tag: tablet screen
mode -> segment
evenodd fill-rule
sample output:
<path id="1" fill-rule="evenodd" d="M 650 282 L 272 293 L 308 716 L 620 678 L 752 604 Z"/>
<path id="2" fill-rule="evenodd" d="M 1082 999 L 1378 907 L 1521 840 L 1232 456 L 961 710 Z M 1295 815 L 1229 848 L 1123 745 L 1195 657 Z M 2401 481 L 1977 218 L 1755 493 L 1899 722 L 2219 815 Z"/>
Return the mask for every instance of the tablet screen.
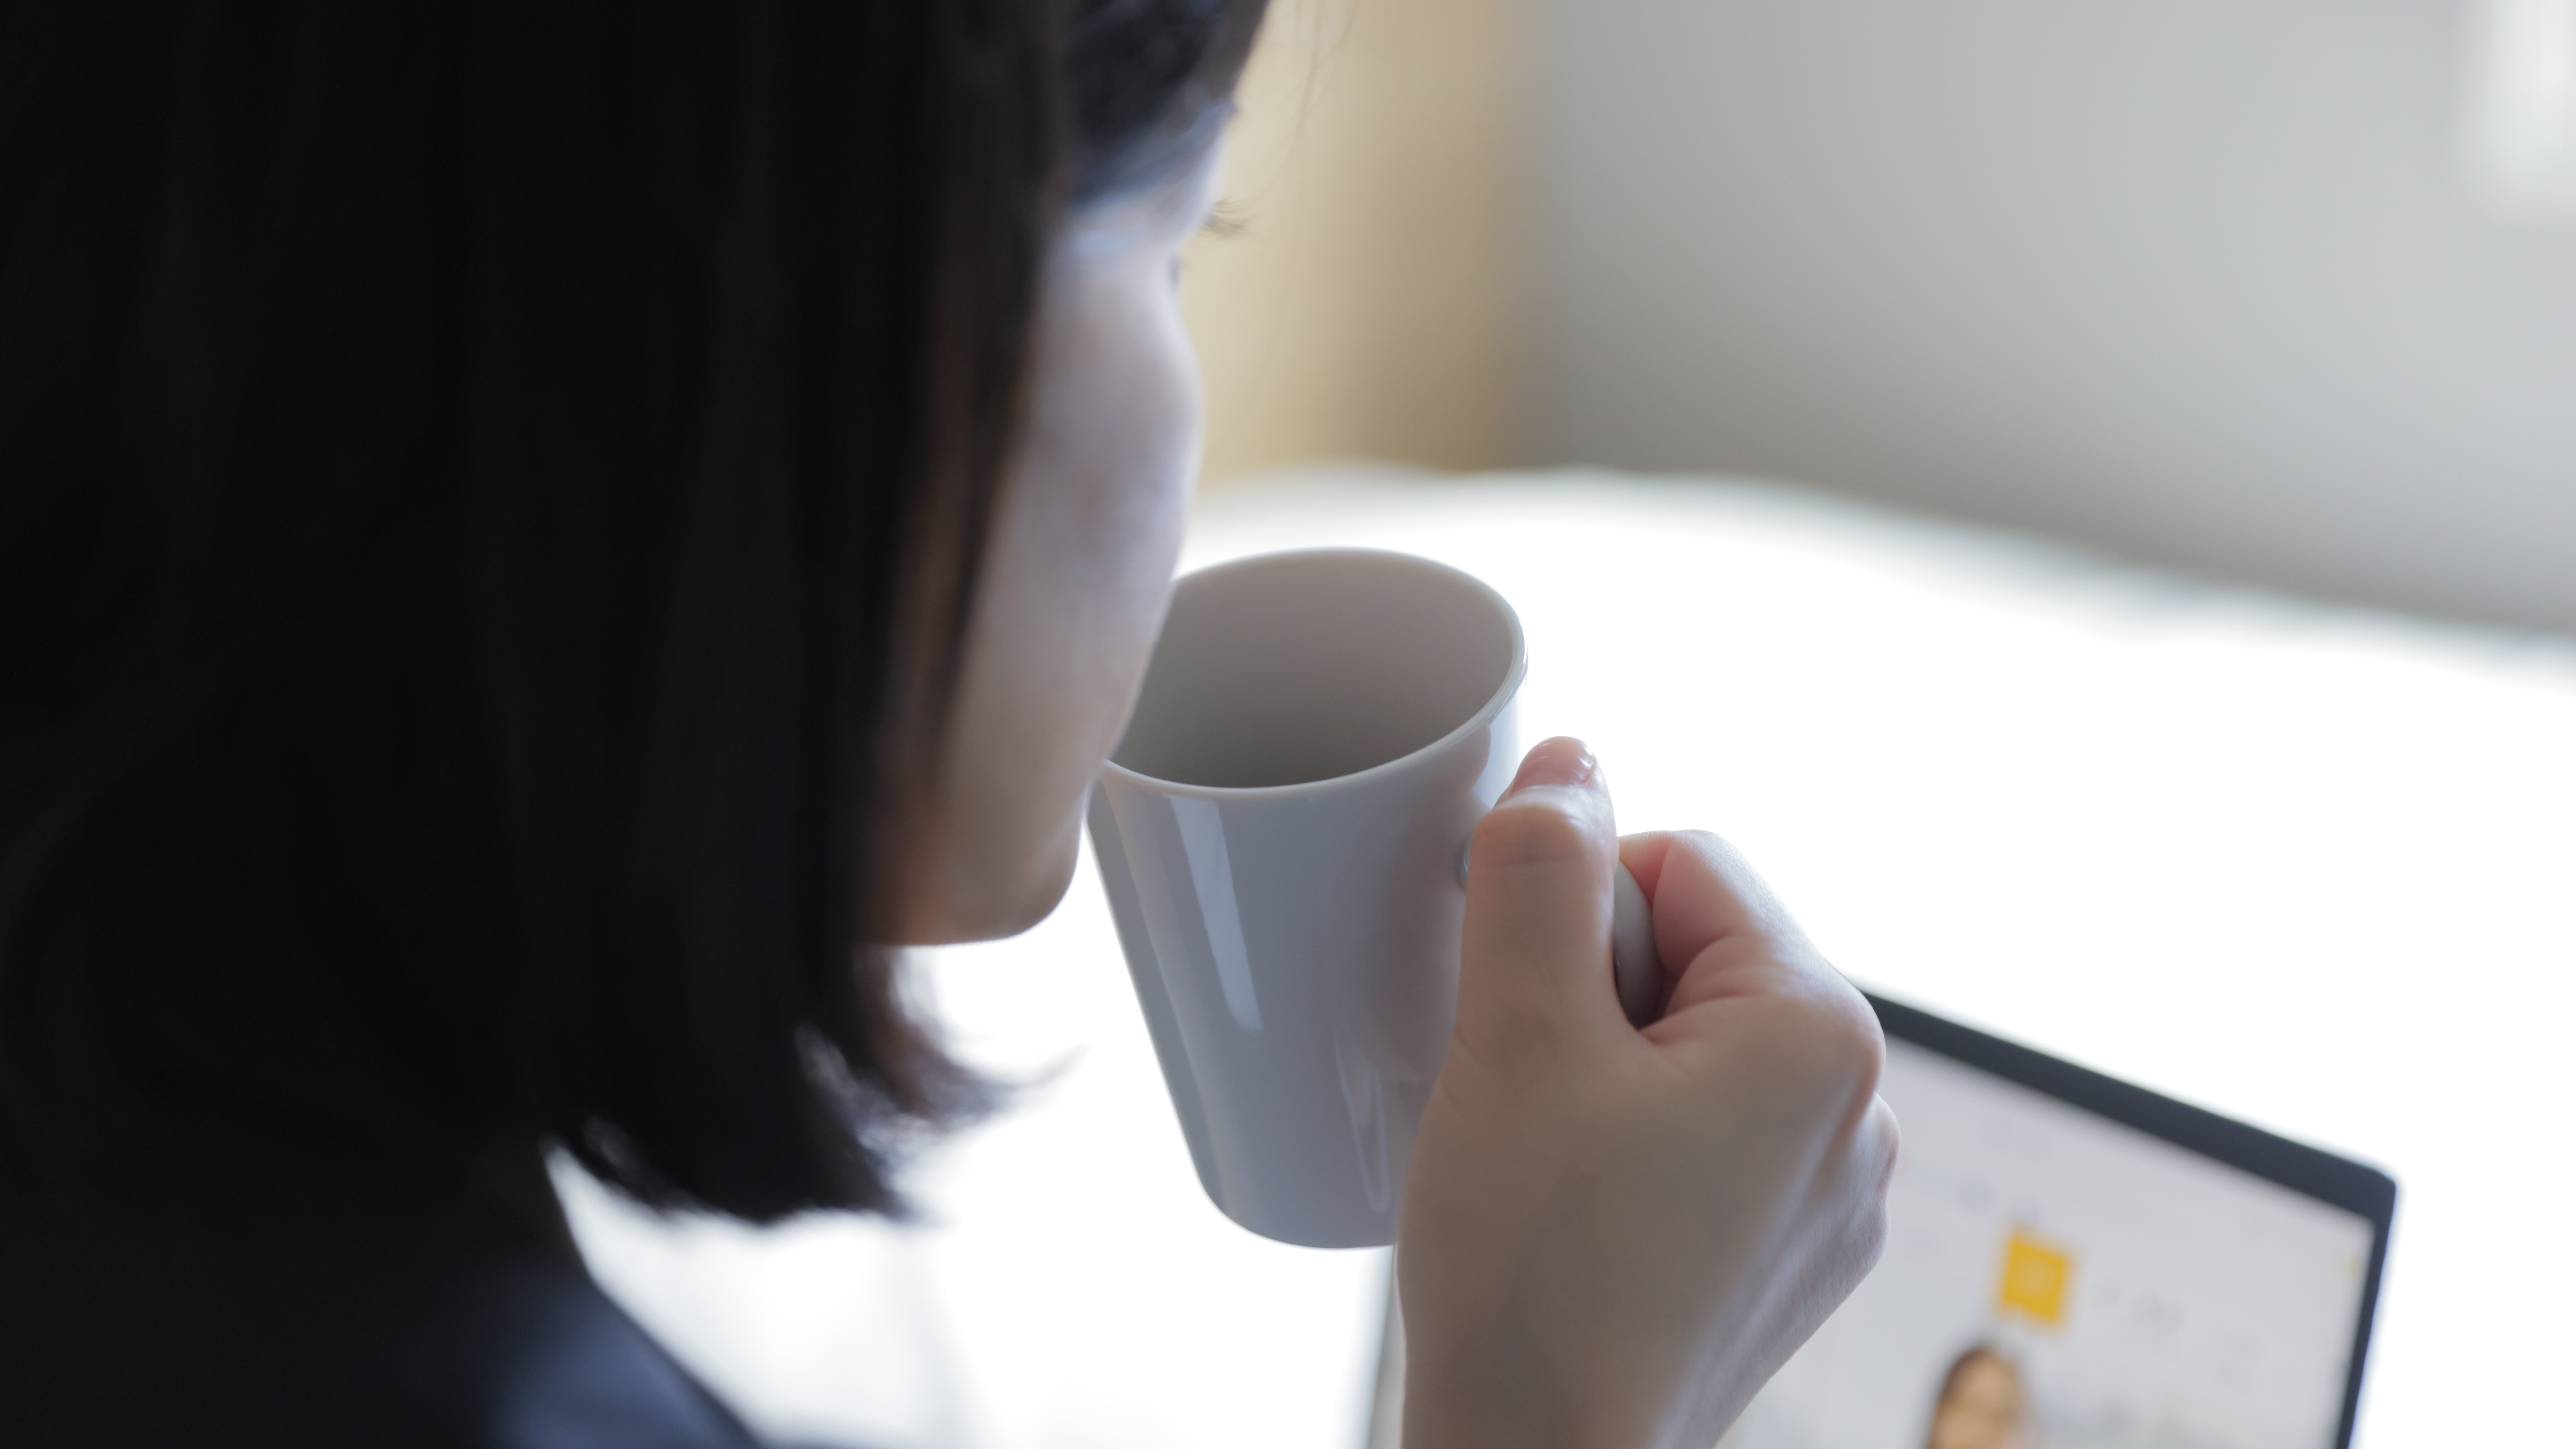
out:
<path id="1" fill-rule="evenodd" d="M 2337 1442 L 2375 1232 L 2371 1220 L 1904 1040 L 1890 1039 L 1882 1092 L 1899 1116 L 1903 1141 L 1889 1196 L 1889 1235 L 1880 1266 L 1763 1392 L 1724 1442 L 1728 1449 L 2221 1449 L 2331 1449 Z"/>

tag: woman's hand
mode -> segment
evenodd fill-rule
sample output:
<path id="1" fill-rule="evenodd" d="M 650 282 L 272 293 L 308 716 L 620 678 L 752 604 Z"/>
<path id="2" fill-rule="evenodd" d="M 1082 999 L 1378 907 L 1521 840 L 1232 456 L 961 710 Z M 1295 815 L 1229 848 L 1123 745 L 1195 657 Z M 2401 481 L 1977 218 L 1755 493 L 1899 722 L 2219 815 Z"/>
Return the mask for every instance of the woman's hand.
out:
<path id="1" fill-rule="evenodd" d="M 1473 840 L 1456 1036 L 1421 1125 L 1403 1205 L 1397 1263 L 1406 1336 L 1406 1446 L 1705 1449 L 1876 1262 L 1884 1234 L 1884 1194 L 1897 1140 L 1893 1115 L 1875 1093 L 1884 1042 L 1866 1002 L 1826 964 L 1748 865 L 1717 837 L 1696 833 L 1615 838 L 1607 790 L 1580 744 L 1559 738 L 1539 745 Z M 1650 899 L 1669 991 L 1663 1016 L 1640 1031 L 1629 1026 L 1614 995 L 1608 957 L 1613 862 L 1624 860 Z"/>

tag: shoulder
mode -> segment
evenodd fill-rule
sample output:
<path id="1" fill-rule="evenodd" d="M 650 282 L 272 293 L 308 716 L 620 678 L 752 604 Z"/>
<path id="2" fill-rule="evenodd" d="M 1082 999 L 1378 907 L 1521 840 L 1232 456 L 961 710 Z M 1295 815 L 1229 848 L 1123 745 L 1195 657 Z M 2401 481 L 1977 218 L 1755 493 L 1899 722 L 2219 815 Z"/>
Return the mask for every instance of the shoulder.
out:
<path id="1" fill-rule="evenodd" d="M 758 1442 L 737 1417 L 595 1285 L 578 1263 L 549 1258 L 503 1259 L 478 1262 L 423 1293 L 394 1323 L 366 1371 L 380 1385 L 381 1402 L 407 1404 L 426 1421 L 448 1426 L 440 1441 L 497 1449 L 607 1449 L 750 1449 Z"/>
<path id="2" fill-rule="evenodd" d="M 447 1446 L 468 1449 L 752 1449 L 760 1442 L 725 1406 L 597 1287 L 569 1247 L 464 1214 L 395 1206 L 372 1222 L 338 1209 L 325 1218 L 218 1210 L 179 1213 L 55 1199 L 0 1178 L 0 1444 L 94 1445 Z"/>

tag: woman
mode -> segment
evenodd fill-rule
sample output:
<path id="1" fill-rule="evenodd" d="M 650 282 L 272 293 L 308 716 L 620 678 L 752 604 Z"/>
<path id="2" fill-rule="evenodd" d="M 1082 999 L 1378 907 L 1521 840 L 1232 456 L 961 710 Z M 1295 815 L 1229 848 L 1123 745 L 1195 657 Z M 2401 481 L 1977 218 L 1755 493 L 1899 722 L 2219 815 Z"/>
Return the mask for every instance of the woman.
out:
<path id="1" fill-rule="evenodd" d="M 0 10 L 0 1283 L 0 1443 L 744 1444 L 748 1435 L 588 1282 L 543 1178 L 551 1145 L 637 1197 L 768 1221 L 815 1208 L 895 1209 L 894 1150 L 977 1103 L 892 989 L 889 946 L 1015 932 L 1065 889 L 1086 785 L 1121 727 L 1162 609 L 1197 439 L 1199 398 L 1175 303 L 1177 249 L 1200 219 L 1259 0 L 881 0 L 874 4 L 25 2 Z M 1412 1444 L 1706 1444 L 1875 1258 L 1891 1136 L 1871 1019 L 1734 855 L 1708 836 L 1614 837 L 1598 771 L 1565 741 L 1540 746 L 1477 839 L 1456 1046 L 1420 1140 L 1402 1234 Z M 1667 1016 L 1640 1036 L 1619 1017 L 1601 960 L 1614 855 L 1652 892 L 1672 982 Z"/>

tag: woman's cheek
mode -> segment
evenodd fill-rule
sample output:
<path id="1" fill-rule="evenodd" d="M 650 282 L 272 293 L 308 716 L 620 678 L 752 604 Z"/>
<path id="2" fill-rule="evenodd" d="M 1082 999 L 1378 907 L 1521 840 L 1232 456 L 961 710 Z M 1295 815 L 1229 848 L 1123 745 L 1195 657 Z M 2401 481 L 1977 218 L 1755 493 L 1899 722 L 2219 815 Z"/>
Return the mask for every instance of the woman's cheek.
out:
<path id="1" fill-rule="evenodd" d="M 1015 933 L 1051 911 L 1070 881 L 1088 787 L 1126 726 L 1167 606 L 1199 454 L 1203 407 L 1195 357 L 1162 264 L 1129 257 L 1118 265 L 1056 270 L 1042 298 L 1032 361 L 1029 433 L 998 506 L 957 705 L 939 830 L 941 887 L 920 904 L 926 939 L 975 939 Z"/>

